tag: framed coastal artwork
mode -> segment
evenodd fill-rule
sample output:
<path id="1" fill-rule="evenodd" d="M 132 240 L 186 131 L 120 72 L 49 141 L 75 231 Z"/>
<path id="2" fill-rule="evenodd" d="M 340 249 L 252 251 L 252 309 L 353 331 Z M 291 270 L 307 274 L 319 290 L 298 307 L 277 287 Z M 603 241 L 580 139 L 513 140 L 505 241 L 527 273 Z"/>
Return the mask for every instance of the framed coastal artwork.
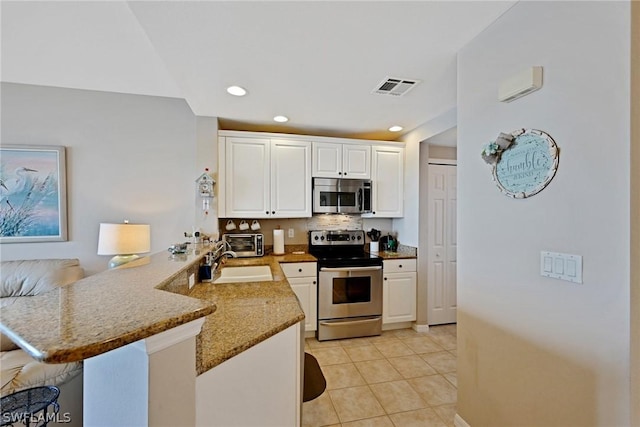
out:
<path id="1" fill-rule="evenodd" d="M 4 145 L 0 149 L 0 243 L 15 243 L 67 241 L 67 232 L 65 146 Z"/>

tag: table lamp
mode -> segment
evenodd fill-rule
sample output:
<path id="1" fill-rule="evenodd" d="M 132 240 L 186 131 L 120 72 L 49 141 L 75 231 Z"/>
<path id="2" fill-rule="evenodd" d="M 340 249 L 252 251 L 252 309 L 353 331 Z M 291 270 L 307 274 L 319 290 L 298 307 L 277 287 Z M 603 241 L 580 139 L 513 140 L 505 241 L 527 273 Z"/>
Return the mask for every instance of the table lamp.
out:
<path id="1" fill-rule="evenodd" d="M 109 261 L 109 268 L 114 268 L 140 258 L 137 254 L 150 252 L 150 226 L 146 224 L 130 224 L 126 221 L 120 224 L 104 223 L 100 224 L 98 248 L 98 255 L 116 255 Z"/>

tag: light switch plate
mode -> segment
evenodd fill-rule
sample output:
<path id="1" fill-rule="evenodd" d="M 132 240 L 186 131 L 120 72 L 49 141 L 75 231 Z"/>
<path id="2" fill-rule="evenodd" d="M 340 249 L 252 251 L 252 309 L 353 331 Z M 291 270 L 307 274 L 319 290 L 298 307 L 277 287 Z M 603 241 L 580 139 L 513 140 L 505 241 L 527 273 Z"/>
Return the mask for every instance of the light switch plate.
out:
<path id="1" fill-rule="evenodd" d="M 558 253 L 546 251 L 541 251 L 540 256 L 540 273 L 542 276 L 549 277 L 572 282 L 575 283 L 582 283 L 582 256 L 578 255 Z"/>
<path id="2" fill-rule="evenodd" d="M 195 284 L 195 273 L 194 275 L 193 273 L 189 275 L 188 280 L 189 289 L 191 289 Z"/>

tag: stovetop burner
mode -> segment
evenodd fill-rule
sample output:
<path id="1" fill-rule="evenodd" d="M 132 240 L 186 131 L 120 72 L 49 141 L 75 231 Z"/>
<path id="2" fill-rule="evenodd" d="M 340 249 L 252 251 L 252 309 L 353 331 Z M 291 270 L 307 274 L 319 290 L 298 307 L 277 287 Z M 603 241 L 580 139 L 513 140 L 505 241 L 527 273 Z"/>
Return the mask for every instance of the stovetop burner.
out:
<path id="1" fill-rule="evenodd" d="M 319 267 L 350 267 L 382 265 L 382 258 L 376 255 L 368 253 L 364 250 L 365 240 L 365 232 L 362 230 L 319 230 L 309 232 L 309 252 L 317 258 Z"/>

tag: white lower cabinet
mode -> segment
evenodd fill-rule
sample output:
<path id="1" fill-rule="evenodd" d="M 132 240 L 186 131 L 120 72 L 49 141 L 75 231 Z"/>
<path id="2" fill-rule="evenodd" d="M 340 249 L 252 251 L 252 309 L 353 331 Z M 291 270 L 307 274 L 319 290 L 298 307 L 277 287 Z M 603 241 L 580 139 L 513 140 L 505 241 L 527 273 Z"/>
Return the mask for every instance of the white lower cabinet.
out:
<path id="1" fill-rule="evenodd" d="M 280 265 L 292 289 L 298 298 L 305 315 L 305 332 L 313 331 L 317 331 L 317 263 L 313 262 L 304 262 L 302 263 L 281 263 Z"/>
<path id="2" fill-rule="evenodd" d="M 414 321 L 416 320 L 417 297 L 416 296 L 417 284 L 416 259 L 399 259 L 397 260 L 383 260 L 383 324 Z"/>
<path id="3" fill-rule="evenodd" d="M 227 427 L 268 426 L 278 427 L 285 426 L 301 426 L 302 379 L 303 363 L 302 351 L 303 345 L 299 322 L 272 337 L 248 349 L 206 372 L 196 378 L 196 426 Z"/>

